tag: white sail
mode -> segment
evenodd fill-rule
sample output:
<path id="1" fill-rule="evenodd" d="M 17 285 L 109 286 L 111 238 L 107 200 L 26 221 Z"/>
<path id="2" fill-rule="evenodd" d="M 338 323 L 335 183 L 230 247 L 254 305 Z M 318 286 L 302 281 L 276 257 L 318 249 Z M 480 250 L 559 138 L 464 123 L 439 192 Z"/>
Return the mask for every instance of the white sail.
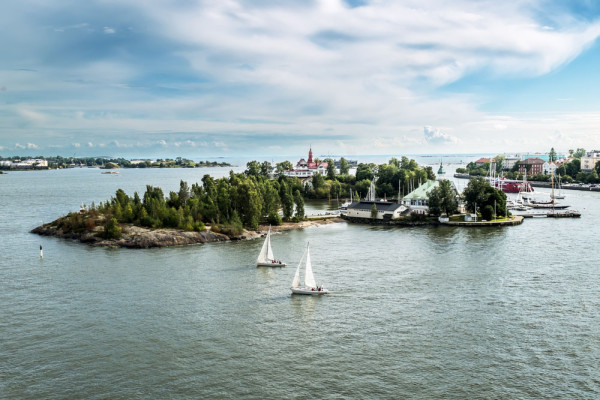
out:
<path id="1" fill-rule="evenodd" d="M 304 282 L 306 287 L 308 287 L 312 288 L 316 287 L 316 283 L 313 275 L 309 249 L 307 244 L 306 255 L 306 260 L 305 273 Z"/>
<path id="2" fill-rule="evenodd" d="M 267 235 L 267 241 L 266 239 L 267 245 L 267 259 L 270 260 L 274 260 L 274 257 L 271 244 L 270 237 L 270 226 Z"/>
<path id="3" fill-rule="evenodd" d="M 267 235 L 267 236 L 257 259 L 257 263 L 266 263 L 272 260 L 273 256 L 271 247 L 270 242 L 270 228 L 267 234 Z"/>
<path id="4" fill-rule="evenodd" d="M 295 274 L 292 284 L 291 288 L 298 288 L 300 285 L 300 269 L 306 253 L 306 249 L 302 256 L 297 268 Z"/>

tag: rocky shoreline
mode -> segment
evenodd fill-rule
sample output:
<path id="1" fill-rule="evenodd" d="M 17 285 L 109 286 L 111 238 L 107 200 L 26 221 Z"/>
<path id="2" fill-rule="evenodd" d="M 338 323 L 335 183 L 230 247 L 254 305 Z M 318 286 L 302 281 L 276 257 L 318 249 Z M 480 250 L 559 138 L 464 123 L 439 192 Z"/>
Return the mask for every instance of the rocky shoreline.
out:
<path id="1" fill-rule="evenodd" d="M 268 229 L 268 225 L 261 225 L 257 231 L 244 230 L 240 236 L 228 236 L 224 234 L 211 231 L 209 226 L 206 231 L 200 232 L 185 231 L 177 229 L 152 229 L 126 224 L 121 224 L 122 234 L 120 239 L 105 239 L 98 236 L 102 229 L 101 227 L 79 233 L 73 232 L 63 232 L 54 222 L 35 227 L 31 232 L 36 234 L 74 240 L 94 246 L 133 248 L 169 247 L 238 240 L 248 240 L 257 238 L 265 235 Z M 279 226 L 272 226 L 270 230 L 274 233 L 295 229 L 301 229 L 326 224 L 344 222 L 341 218 L 322 219 L 302 221 L 297 223 L 283 223 Z"/>

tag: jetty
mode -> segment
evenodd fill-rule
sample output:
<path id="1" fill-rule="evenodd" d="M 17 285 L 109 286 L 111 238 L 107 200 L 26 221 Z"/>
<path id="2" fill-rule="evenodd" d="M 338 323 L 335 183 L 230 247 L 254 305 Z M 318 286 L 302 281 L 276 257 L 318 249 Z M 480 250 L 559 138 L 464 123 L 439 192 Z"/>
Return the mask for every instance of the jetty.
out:
<path id="1" fill-rule="evenodd" d="M 439 223 L 445 225 L 467 227 L 487 227 L 510 226 L 514 226 L 519 225 L 523 223 L 523 216 L 514 216 L 509 219 L 505 219 L 488 221 L 466 221 L 450 220 Z"/>

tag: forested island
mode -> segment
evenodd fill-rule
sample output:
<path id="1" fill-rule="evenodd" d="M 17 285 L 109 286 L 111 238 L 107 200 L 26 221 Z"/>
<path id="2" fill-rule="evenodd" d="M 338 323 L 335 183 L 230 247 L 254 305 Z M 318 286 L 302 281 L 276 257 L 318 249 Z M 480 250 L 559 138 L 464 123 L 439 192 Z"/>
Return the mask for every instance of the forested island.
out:
<path id="1" fill-rule="evenodd" d="M 401 160 L 393 158 L 386 164 L 359 164 L 355 175 L 335 173 L 335 169 L 325 176 L 316 174 L 306 183 L 283 174 L 288 162 L 280 163 L 273 168 L 269 162 L 250 161 L 244 173 L 230 172 L 229 176 L 216 179 L 207 174 L 202 178 L 201 182 L 190 185 L 182 180 L 178 191 L 166 195 L 161 188 L 147 185 L 145 193 L 129 195 L 121 189 L 117 190 L 114 197 L 97 205 L 91 205 L 34 229 L 33 233 L 78 239 L 85 242 L 107 245 L 113 244 L 128 247 L 148 247 L 223 240 L 247 236 L 247 232 L 259 230 L 260 223 L 280 226 L 283 222 L 301 227 L 305 226 L 304 200 L 310 198 L 335 198 L 348 197 L 350 190 L 357 194 L 365 194 L 377 173 L 378 196 L 391 196 L 400 192 L 406 192 L 418 182 L 435 178 L 431 167 L 420 168 L 415 161 L 402 156 Z M 141 233 L 153 231 L 184 238 L 180 240 L 162 240 L 152 243 L 140 238 Z M 119 243 L 123 235 L 130 235 L 127 243 Z"/>

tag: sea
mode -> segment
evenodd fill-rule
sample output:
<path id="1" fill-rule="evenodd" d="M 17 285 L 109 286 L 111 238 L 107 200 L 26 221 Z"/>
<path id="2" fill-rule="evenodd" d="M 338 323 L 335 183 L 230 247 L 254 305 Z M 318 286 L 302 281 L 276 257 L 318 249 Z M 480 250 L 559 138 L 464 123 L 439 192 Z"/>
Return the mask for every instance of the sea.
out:
<path id="1" fill-rule="evenodd" d="M 262 239 L 157 249 L 96 248 L 73 241 L 30 234 L 30 229 L 87 205 L 108 200 L 119 187 L 131 195 L 144 192 L 147 184 L 163 188 L 165 193 L 178 190 L 180 181 L 199 182 L 205 173 L 218 177 L 245 170 L 243 159 L 231 168 L 165 169 L 125 169 L 112 176 L 94 168 L 13 172 L 0 175 L 0 399 L 410 399 L 600 399 L 600 192 L 566 191 L 566 201 L 583 215 L 578 219 L 533 218 L 516 227 L 388 227 L 340 223 L 284 232 L 271 236 L 275 255 L 289 264 L 284 268 L 257 268 L 254 263 L 262 245 Z M 309 241 L 315 279 L 332 293 L 318 298 L 291 295 L 290 286 L 298 263 Z M 437 167 L 441 158 L 448 173 L 474 158 L 467 156 L 417 158 L 418 163 Z M 307 213 L 323 213 L 337 209 L 338 201 L 307 202 Z"/>

